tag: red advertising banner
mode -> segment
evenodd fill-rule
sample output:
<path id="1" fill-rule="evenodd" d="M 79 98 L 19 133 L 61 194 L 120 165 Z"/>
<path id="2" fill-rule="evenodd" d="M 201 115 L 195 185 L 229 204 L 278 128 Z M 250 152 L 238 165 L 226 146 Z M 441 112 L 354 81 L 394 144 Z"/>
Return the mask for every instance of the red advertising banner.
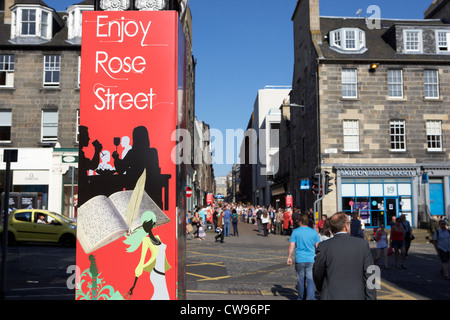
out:
<path id="1" fill-rule="evenodd" d="M 214 197 L 212 193 L 208 193 L 206 197 L 206 201 L 207 205 L 210 204 L 208 205 L 213 205 L 213 201 Z"/>
<path id="2" fill-rule="evenodd" d="M 292 208 L 293 206 L 293 196 L 291 195 L 287 195 L 286 198 L 286 207 L 288 207 Z"/>
<path id="3" fill-rule="evenodd" d="M 178 111 L 183 100 L 184 70 L 184 38 L 179 25 L 178 13 L 174 11 L 102 11 L 83 13 L 83 38 L 82 42 L 79 146 L 79 191 L 77 225 L 77 266 L 80 272 L 76 286 L 76 300 L 121 299 L 178 299 L 178 247 L 177 226 L 180 222 L 177 213 L 177 167 L 171 157 L 177 143 L 171 137 L 179 125 Z"/>

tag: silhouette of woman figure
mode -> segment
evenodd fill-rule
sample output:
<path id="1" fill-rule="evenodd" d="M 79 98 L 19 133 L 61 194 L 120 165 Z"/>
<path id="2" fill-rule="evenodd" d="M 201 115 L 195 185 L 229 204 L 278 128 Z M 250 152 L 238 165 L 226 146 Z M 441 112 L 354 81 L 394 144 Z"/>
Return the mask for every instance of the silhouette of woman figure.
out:
<path id="1" fill-rule="evenodd" d="M 142 226 L 134 231 L 131 235 L 126 236 L 126 238 L 123 242 L 128 245 L 127 252 L 131 253 L 136 251 L 140 247 L 142 247 L 140 260 L 135 270 L 135 279 L 133 285 L 127 293 L 128 297 L 132 295 L 138 279 L 142 275 L 144 271 L 150 273 L 150 282 L 152 283 L 154 290 L 151 300 L 168 300 L 169 298 L 166 281 L 165 274 L 170 267 L 166 258 L 166 245 L 162 243 L 160 237 L 153 234 L 153 229 L 156 224 L 156 217 L 154 213 L 150 211 L 145 211 L 141 218 Z M 152 256 L 146 261 L 146 256 L 149 250 Z"/>
<path id="2" fill-rule="evenodd" d="M 88 159 L 85 155 L 83 148 L 88 146 L 90 139 L 87 126 L 81 126 L 79 127 L 80 161 L 80 167 L 83 171 L 86 170 L 86 176 L 87 174 L 87 170 L 94 170 L 98 167 L 100 160 L 100 153 L 103 147 L 98 140 L 93 141 L 92 145 L 94 146 L 95 150 L 94 156 L 93 156 L 92 160 Z"/>
<path id="3" fill-rule="evenodd" d="M 92 145 L 93 145 L 95 150 L 94 155 L 91 159 L 87 158 L 82 148 L 88 147 L 90 139 L 87 126 L 79 126 L 79 142 L 80 146 L 79 151 L 79 185 L 84 188 L 89 189 L 88 183 L 89 183 L 88 170 L 94 170 L 98 167 L 100 160 L 100 153 L 103 147 L 98 140 L 93 141 Z M 88 196 L 86 192 L 79 194 L 78 205 L 80 206 L 87 200 Z"/>
<path id="4" fill-rule="evenodd" d="M 133 144 L 131 148 L 123 159 L 120 159 L 118 153 L 114 152 L 112 156 L 114 160 L 114 165 L 118 174 L 124 178 L 124 184 L 127 189 L 132 189 L 141 175 L 145 167 L 147 173 L 145 191 L 161 209 L 163 207 L 162 198 L 161 170 L 159 166 L 158 151 L 154 148 L 150 148 L 150 143 L 147 128 L 143 126 L 138 126 L 133 131 Z"/>

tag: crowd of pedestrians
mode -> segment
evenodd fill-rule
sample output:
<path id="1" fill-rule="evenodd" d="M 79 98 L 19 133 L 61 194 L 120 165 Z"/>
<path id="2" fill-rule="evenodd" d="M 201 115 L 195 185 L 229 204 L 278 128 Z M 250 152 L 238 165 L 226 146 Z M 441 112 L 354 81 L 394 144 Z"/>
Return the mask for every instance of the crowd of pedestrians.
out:
<path id="1" fill-rule="evenodd" d="M 369 277 L 368 268 L 382 261 L 385 269 L 389 271 L 389 256 L 394 255 L 395 269 L 406 269 L 406 258 L 411 242 L 414 238 L 411 226 L 404 215 L 393 217 L 389 233 L 383 223 L 375 230 L 372 240 L 376 241 L 376 256 L 374 260 L 368 242 L 365 238 L 365 227 L 363 219 L 355 212 L 349 217 L 346 213 L 338 212 L 329 217 L 324 214 L 319 221 L 314 221 L 313 211 L 302 212 L 296 208 L 278 208 L 236 204 L 225 204 L 198 208 L 193 214 L 188 212 L 188 223 L 191 227 L 190 236 L 202 240 L 201 231 L 205 229 L 207 224 L 211 224 L 216 233 L 214 241 L 224 243 L 224 238 L 231 236 L 239 237 L 238 224 L 243 223 L 254 224 L 265 237 L 272 235 L 289 237 L 287 266 L 295 266 L 297 277 L 298 298 L 311 300 L 315 298 L 316 289 L 320 294 L 320 299 L 376 299 L 376 290 L 366 284 Z M 432 241 L 441 262 L 441 275 L 449 281 L 448 265 L 450 254 L 450 233 L 446 220 L 439 220 L 439 227 L 434 233 Z M 295 264 L 292 258 L 294 254 Z"/>
<path id="2" fill-rule="evenodd" d="M 220 204 L 222 205 L 205 206 L 196 208 L 194 212 L 188 211 L 187 215 L 188 231 L 192 238 L 203 239 L 199 235 L 201 231 L 206 229 L 208 224 L 212 226 L 219 236 L 222 231 L 225 237 L 234 236 L 239 236 L 238 223 L 256 224 L 258 232 L 263 233 L 263 236 L 268 237 L 272 234 L 279 235 L 290 236 L 293 230 L 299 226 L 299 217 L 302 214 L 299 209 L 283 208 L 276 209 L 271 206 L 267 207 L 259 206 L 236 204 Z M 311 208 L 306 214 L 310 217 L 309 227 L 313 227 L 313 212 Z M 323 223 L 319 223 L 319 227 L 323 227 Z"/>

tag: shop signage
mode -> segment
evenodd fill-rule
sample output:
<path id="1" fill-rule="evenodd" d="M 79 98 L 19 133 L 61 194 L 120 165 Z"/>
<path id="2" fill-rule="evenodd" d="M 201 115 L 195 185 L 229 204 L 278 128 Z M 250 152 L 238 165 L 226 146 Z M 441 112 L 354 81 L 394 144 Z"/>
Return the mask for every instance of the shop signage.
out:
<path id="1" fill-rule="evenodd" d="M 65 163 L 77 163 L 78 161 L 78 156 L 70 156 L 66 155 L 62 157 L 62 162 Z"/>
<path id="2" fill-rule="evenodd" d="M 49 171 L 28 171 L 16 170 L 14 171 L 13 180 L 13 184 L 16 185 L 48 185 L 49 183 Z"/>
<path id="3" fill-rule="evenodd" d="M 414 176 L 414 172 L 411 170 L 373 170 L 355 169 L 352 169 L 348 170 L 341 170 L 340 173 L 341 177 L 410 177 Z"/>

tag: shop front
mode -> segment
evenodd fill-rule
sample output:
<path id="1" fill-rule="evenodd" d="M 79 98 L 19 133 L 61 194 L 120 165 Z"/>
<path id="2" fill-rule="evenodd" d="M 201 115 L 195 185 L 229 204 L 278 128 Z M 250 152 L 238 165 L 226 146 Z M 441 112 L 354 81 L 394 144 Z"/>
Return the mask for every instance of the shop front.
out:
<path id="1" fill-rule="evenodd" d="M 337 185 L 338 207 L 339 211 L 343 211 L 349 214 L 356 212 L 361 216 L 367 228 L 377 228 L 383 223 L 389 228 L 393 218 L 404 214 L 413 227 L 417 221 L 417 215 L 420 178 L 419 180 L 420 167 L 396 168 L 387 168 L 359 167 L 357 168 L 337 168 Z"/>
<path id="2" fill-rule="evenodd" d="M 13 192 L 21 195 L 21 206 L 17 208 L 29 208 L 48 209 L 49 180 L 49 170 L 13 170 Z"/>
<path id="3" fill-rule="evenodd" d="M 26 208 L 30 207 L 41 209 L 49 209 L 50 179 L 52 152 L 52 148 L 18 148 L 18 161 L 11 163 L 10 173 L 11 179 L 10 193 L 11 197 L 9 200 L 11 209 Z M 0 192 L 4 192 L 4 186 L 6 169 L 5 162 L 0 161 Z M 0 149 L 0 155 L 3 155 L 4 149 Z M 16 201 L 11 195 L 17 195 Z"/>

